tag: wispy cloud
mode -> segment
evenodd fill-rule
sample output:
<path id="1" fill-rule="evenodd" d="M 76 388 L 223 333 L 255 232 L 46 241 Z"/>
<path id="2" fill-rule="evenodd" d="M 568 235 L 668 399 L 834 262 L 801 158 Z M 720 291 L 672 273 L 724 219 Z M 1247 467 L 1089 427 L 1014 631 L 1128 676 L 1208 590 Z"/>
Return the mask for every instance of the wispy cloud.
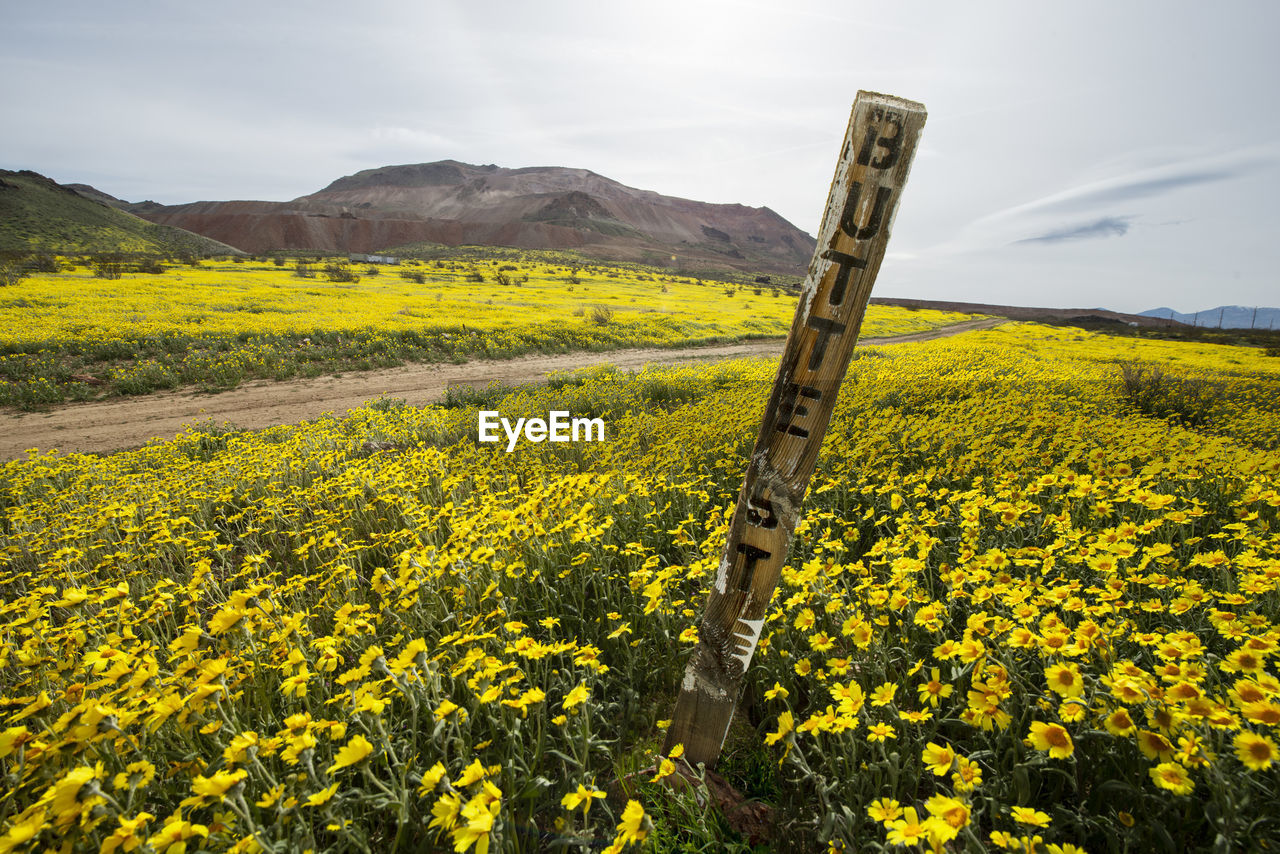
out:
<path id="1" fill-rule="evenodd" d="M 1139 173 L 1121 176 L 1077 187 L 1001 212 L 995 216 L 1018 216 L 1086 211 L 1118 203 L 1157 197 L 1186 187 L 1223 181 L 1243 176 L 1252 171 L 1243 164 L 1236 167 L 1216 170 L 1196 170 L 1180 163 L 1173 171 L 1158 170 L 1166 174 Z"/>
<path id="2" fill-rule="evenodd" d="M 1219 182 L 1247 176 L 1275 165 L 1279 157 L 1272 147 L 1257 147 L 1213 157 L 1187 159 L 1157 167 L 1133 171 L 1077 186 L 1025 203 L 988 214 L 976 221 L 974 225 L 1020 220 L 1030 216 L 1090 211 L 1121 203 L 1153 198 L 1188 187 Z"/>
<path id="3" fill-rule="evenodd" d="M 1164 202 L 1181 191 L 1255 178 L 1274 171 L 1280 160 L 1280 148 L 1274 142 L 1210 156 L 1184 157 L 1153 167 L 1123 169 L 1103 179 L 1084 182 L 979 216 L 958 229 L 952 238 L 930 248 L 930 254 L 949 255 L 973 252 L 995 251 L 1018 245 L 1054 245 L 1128 235 L 1138 218 L 1153 225 L 1170 225 L 1186 219 L 1169 214 L 1182 211 L 1176 201 L 1171 204 Z"/>
<path id="4" fill-rule="evenodd" d="M 1129 230 L 1132 216 L 1107 216 L 1085 224 L 1055 229 L 1041 235 L 1022 239 L 1014 242 L 1021 244 L 1033 243 L 1054 244 L 1069 241 L 1103 238 L 1125 235 Z"/>

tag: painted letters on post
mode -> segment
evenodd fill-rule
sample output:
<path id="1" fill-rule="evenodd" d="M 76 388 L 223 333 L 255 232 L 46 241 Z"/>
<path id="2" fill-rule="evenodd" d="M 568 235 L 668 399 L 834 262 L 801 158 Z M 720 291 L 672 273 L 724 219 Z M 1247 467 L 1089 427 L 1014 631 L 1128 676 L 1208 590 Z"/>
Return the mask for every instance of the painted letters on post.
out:
<path id="1" fill-rule="evenodd" d="M 719 574 L 699 628 L 699 642 L 689 662 L 666 740 L 666 750 L 683 743 L 689 761 L 714 765 L 733 714 L 741 682 L 756 647 L 845 371 L 848 366 L 926 115 L 921 104 L 889 96 L 859 91 L 827 203 L 819 238 L 729 532 Z"/>

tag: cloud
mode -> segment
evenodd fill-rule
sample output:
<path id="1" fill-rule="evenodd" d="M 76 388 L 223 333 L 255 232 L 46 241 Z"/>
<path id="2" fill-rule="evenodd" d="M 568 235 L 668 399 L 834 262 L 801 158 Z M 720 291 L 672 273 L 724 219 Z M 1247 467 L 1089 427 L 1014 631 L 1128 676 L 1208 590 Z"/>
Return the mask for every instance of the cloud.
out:
<path id="1" fill-rule="evenodd" d="M 1110 216 L 1082 225 L 1060 228 L 1035 237 L 1028 237 L 1014 242 L 1020 244 L 1034 243 L 1053 244 L 1069 241 L 1123 236 L 1128 232 L 1133 216 Z"/>
<path id="2" fill-rule="evenodd" d="M 1225 181 L 1254 174 L 1275 165 L 1280 158 L 1272 146 L 1261 146 L 1212 157 L 1189 158 L 1157 167 L 1128 172 L 1074 187 L 984 216 L 974 224 L 981 224 L 1023 219 L 1035 215 L 1093 211 L 1120 203 L 1157 197 L 1188 187 Z"/>
<path id="3" fill-rule="evenodd" d="M 1135 168 L 1132 163 L 1150 158 L 1120 155 L 1093 168 L 1114 171 L 1105 178 L 1068 184 L 1055 191 L 978 216 L 957 229 L 950 238 L 930 247 L 927 254 L 943 256 L 1004 250 L 1027 243 L 1043 245 L 1124 236 L 1140 217 L 1144 225 L 1174 225 L 1188 220 L 1187 213 L 1193 210 L 1198 221 L 1217 213 L 1225 199 L 1237 198 L 1245 186 L 1276 174 L 1280 158 L 1280 145 L 1270 142 L 1219 154 L 1204 156 L 1181 156 L 1154 166 Z M 1215 189 L 1207 204 L 1204 198 L 1182 199 L 1177 196 L 1208 187 Z"/>
<path id="4" fill-rule="evenodd" d="M 1193 171 L 1148 177 L 1140 175 L 1130 175 L 1078 188 L 1041 200 L 1029 207 L 1037 212 L 1059 212 L 1087 210 L 1094 207 L 1158 196 L 1184 187 L 1221 181 L 1247 174 L 1250 169 L 1236 168 L 1213 171 Z"/>

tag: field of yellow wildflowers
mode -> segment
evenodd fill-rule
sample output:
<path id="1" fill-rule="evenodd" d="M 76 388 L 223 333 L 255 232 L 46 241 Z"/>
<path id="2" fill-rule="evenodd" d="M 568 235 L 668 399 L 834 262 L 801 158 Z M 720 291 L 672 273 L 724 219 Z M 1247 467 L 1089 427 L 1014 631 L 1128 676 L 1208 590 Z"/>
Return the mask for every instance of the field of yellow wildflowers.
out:
<path id="1" fill-rule="evenodd" d="M 506 358 L 524 353 L 611 349 L 629 346 L 676 347 L 787 334 L 795 308 L 795 295 L 777 286 L 706 281 L 642 268 L 565 265 L 555 256 L 506 252 L 493 259 L 473 254 L 383 266 L 234 259 L 173 266 L 158 273 L 122 272 L 119 279 L 95 277 L 96 265 L 63 258 L 59 272 L 36 273 L 0 294 L 0 406 L 33 407 L 112 394 L 137 394 L 182 387 L 222 390 L 253 379 L 275 380 L 392 366 L 412 361 L 459 361 L 476 358 Z M 964 320 L 966 315 L 876 307 L 868 315 L 863 336 L 906 334 Z"/>
<path id="2" fill-rule="evenodd" d="M 115 456 L 38 456 L 0 466 L 0 851 L 316 851 L 749 850 L 695 791 L 663 788 L 679 758 L 654 757 L 735 499 L 776 365 L 757 361 L 626 374 L 598 369 L 468 406 L 413 409 L 386 402 L 345 416 L 251 433 L 198 431 Z M 856 353 L 718 771 L 743 792 L 770 805 L 778 850 L 1255 851 L 1280 841 L 1280 364 L 1252 349 L 1114 339 L 1073 330 L 1016 324 L 942 340 Z M 476 441 L 477 406 L 515 418 L 559 409 L 606 420 L 607 442 L 502 448 Z M 1145 413 L 1125 389 L 1117 363 L 1161 365 L 1174 380 Z"/>

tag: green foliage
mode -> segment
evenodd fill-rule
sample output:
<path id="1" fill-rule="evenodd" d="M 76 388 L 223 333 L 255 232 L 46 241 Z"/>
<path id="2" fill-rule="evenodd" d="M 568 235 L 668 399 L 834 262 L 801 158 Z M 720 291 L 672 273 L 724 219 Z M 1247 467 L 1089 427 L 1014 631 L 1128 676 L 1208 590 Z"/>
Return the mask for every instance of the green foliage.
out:
<path id="1" fill-rule="evenodd" d="M 156 390 L 175 388 L 181 381 L 180 376 L 167 366 L 158 362 L 148 361 L 135 366 L 129 370 L 115 373 L 111 378 L 112 387 L 120 395 L 135 395 L 146 394 Z"/>
<path id="2" fill-rule="evenodd" d="M 153 257 L 146 257 L 138 261 L 133 267 L 133 271 L 142 274 L 158 275 L 162 274 L 166 271 L 166 267 L 162 264 L 159 258 Z M 235 260 L 242 263 L 244 260 L 237 257 Z"/>
<path id="3" fill-rule="evenodd" d="M 92 263 L 93 277 L 111 280 L 121 279 L 124 271 L 124 262 L 115 256 L 106 256 L 95 259 Z"/>
<path id="4" fill-rule="evenodd" d="M 383 395 L 370 402 L 365 406 L 373 411 L 384 412 L 390 412 L 402 409 L 407 405 L 406 399 L 400 398 L 390 397 Z"/>
<path id="5" fill-rule="evenodd" d="M 34 172 L 0 170 L 0 251 L 60 253 L 170 253 L 184 251 L 237 253 L 232 247 L 178 228 L 151 223 L 125 211 L 99 203 Z"/>
<path id="6" fill-rule="evenodd" d="M 1122 361 L 1119 365 L 1122 392 L 1138 411 L 1153 417 L 1173 419 L 1189 427 L 1199 427 L 1210 423 L 1220 395 L 1220 388 L 1218 384 L 1204 377 L 1192 377 L 1170 372 L 1158 363 L 1145 364 Z"/>
<path id="7" fill-rule="evenodd" d="M 327 263 L 324 271 L 326 276 L 331 282 L 340 283 L 356 283 L 360 281 L 360 277 L 348 263 L 334 260 Z"/>
<path id="8" fill-rule="evenodd" d="M 483 386 L 459 383 L 447 386 L 445 395 L 440 404 L 443 408 L 452 409 L 474 407 L 478 409 L 491 405 L 509 395 L 513 389 L 509 384 L 493 383 Z"/>
<path id="9" fill-rule="evenodd" d="M 26 267 L 18 262 L 10 261 L 0 261 L 0 287 L 14 286 L 23 280 L 28 275 Z"/>
<path id="10" fill-rule="evenodd" d="M 768 847 L 755 848 L 732 829 L 724 815 L 715 804 L 713 795 L 704 778 L 688 784 L 677 784 L 673 787 L 661 782 L 641 784 L 638 791 L 638 799 L 648 805 L 654 828 L 648 841 L 654 854 L 719 854 L 724 851 L 733 854 L 749 854 L 754 851 L 770 851 Z"/>
<path id="11" fill-rule="evenodd" d="M 43 252 L 39 252 L 32 255 L 25 263 L 26 269 L 31 272 L 48 273 L 55 273 L 60 271 L 61 266 L 57 257 L 51 253 Z"/>

